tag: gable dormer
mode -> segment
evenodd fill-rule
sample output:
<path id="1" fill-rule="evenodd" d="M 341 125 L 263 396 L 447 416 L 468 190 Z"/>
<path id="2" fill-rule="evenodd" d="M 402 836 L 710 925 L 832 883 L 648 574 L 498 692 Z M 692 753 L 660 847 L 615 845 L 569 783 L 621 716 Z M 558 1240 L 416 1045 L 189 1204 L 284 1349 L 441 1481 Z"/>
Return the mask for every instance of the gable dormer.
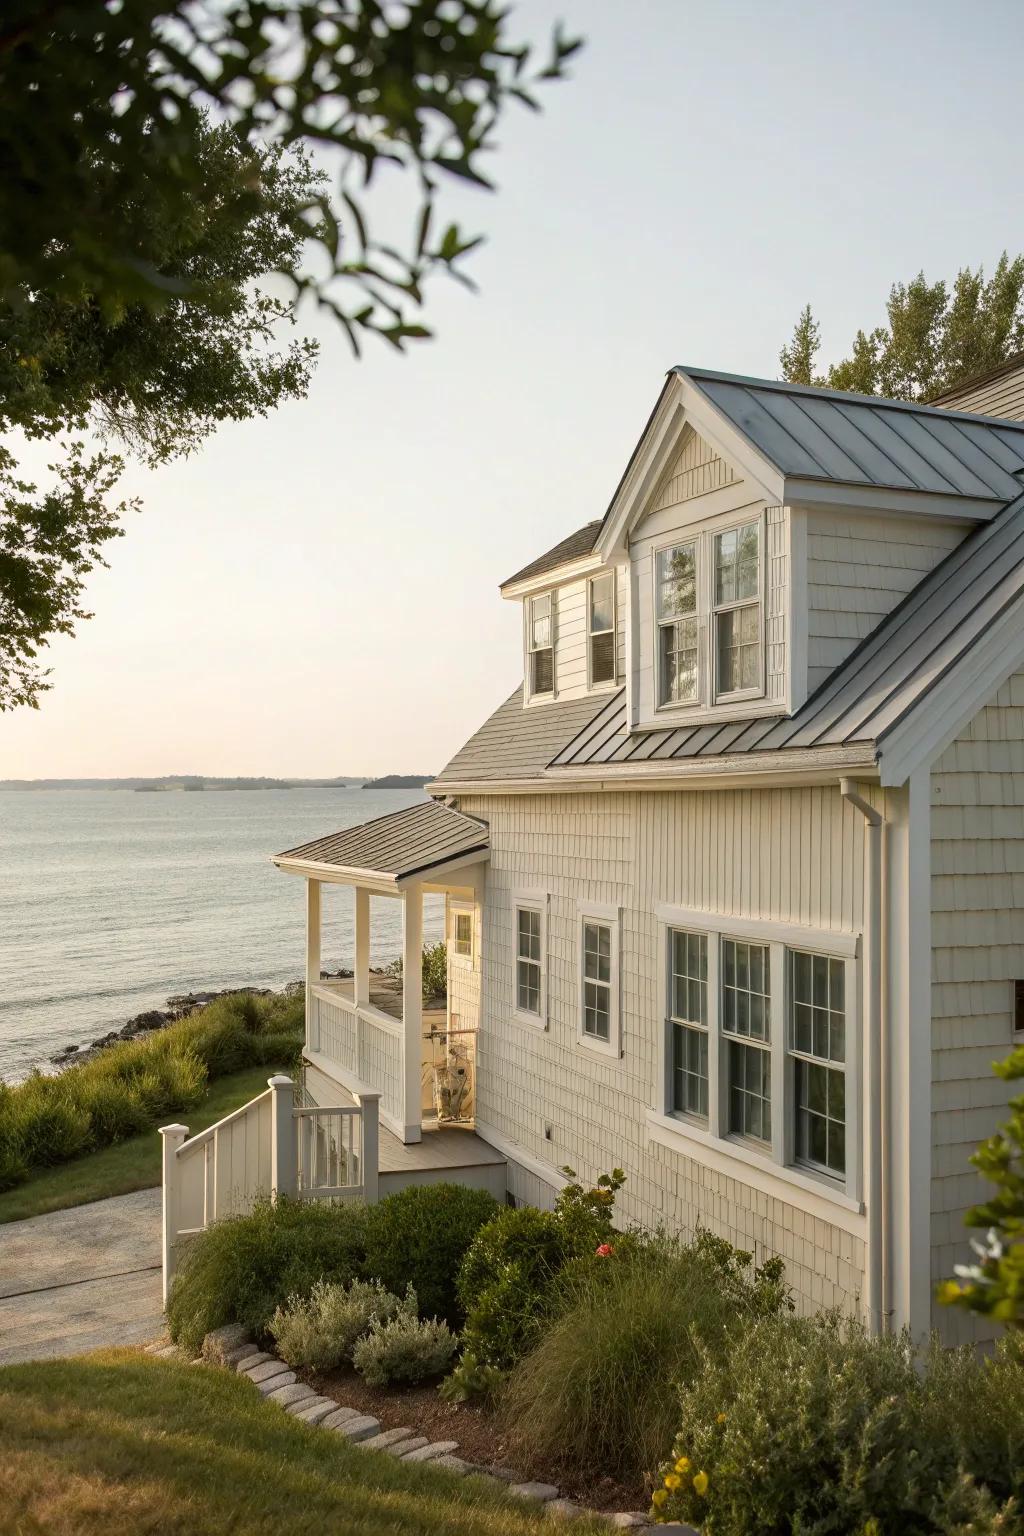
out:
<path id="1" fill-rule="evenodd" d="M 601 526 L 593 552 L 627 577 L 626 683 L 630 729 L 672 728 L 790 714 L 977 523 L 986 521 L 1019 492 L 1024 463 L 1024 430 L 918 406 L 678 368 L 671 373 Z"/>

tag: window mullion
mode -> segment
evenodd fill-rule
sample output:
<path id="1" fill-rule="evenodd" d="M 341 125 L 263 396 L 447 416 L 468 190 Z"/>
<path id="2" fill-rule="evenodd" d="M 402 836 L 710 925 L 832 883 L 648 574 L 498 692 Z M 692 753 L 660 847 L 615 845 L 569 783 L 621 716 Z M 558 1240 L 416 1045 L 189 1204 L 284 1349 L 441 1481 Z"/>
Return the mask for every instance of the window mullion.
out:
<path id="1" fill-rule="evenodd" d="M 783 1166 L 790 1160 L 790 1096 L 787 1092 L 787 1052 L 788 1004 L 785 971 L 785 945 L 775 942 L 769 946 L 770 961 L 771 1017 L 770 1039 L 771 1043 L 771 1124 L 772 1130 L 771 1143 L 773 1160 Z"/>
<path id="2" fill-rule="evenodd" d="M 717 1137 L 723 1134 L 722 1127 L 728 1123 L 722 1100 L 727 1075 L 719 1060 L 724 1047 L 720 1026 L 720 935 L 709 933 L 707 947 L 707 1017 L 708 1039 L 708 1132 Z"/>

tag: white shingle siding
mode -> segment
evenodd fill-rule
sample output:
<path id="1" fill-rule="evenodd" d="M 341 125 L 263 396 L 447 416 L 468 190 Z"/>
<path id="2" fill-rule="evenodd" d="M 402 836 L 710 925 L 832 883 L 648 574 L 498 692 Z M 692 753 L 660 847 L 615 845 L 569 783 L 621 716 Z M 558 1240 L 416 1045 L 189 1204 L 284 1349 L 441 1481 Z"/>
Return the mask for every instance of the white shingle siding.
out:
<path id="1" fill-rule="evenodd" d="M 1006 1057 L 1012 1045 L 1012 981 L 1024 975 L 1024 672 L 1010 679 L 933 766 L 931 778 L 932 1037 L 932 1280 L 950 1278 L 955 1264 L 969 1258 L 965 1211 L 992 1192 L 967 1162 L 980 1140 L 992 1133 L 1006 1117 L 1010 1086 L 992 1075 L 992 1061 Z M 950 1341 L 975 1337 L 979 1334 L 966 1316 L 935 1308 L 935 1322 Z"/>
<path id="2" fill-rule="evenodd" d="M 556 697 L 565 700 L 587 696 L 589 686 L 588 639 L 588 578 L 581 578 L 559 585 L 554 592 L 555 618 L 555 665 Z M 616 570 L 616 628 L 617 684 L 621 686 L 625 665 L 625 612 L 623 572 Z M 534 707 L 543 707 L 547 700 L 538 700 Z M 525 601 L 527 616 L 529 612 L 529 597 Z"/>
<path id="3" fill-rule="evenodd" d="M 950 521 L 871 516 L 811 510 L 807 514 L 807 614 L 808 692 L 813 691 L 950 550 L 962 541 L 968 525 Z"/>
<path id="4" fill-rule="evenodd" d="M 863 850 L 862 820 L 841 801 L 837 787 L 736 792 L 556 794 L 462 798 L 460 806 L 490 823 L 491 853 L 487 882 L 477 1113 L 481 1124 L 524 1152 L 524 1166 L 510 1169 L 509 1188 L 529 1199 L 538 1182 L 526 1167 L 532 1159 L 554 1170 L 567 1163 L 589 1179 L 617 1164 L 629 1174 L 618 1205 L 622 1219 L 690 1233 L 700 1223 L 763 1258 L 780 1254 L 803 1307 L 853 1306 L 863 1286 L 864 1247 L 859 1236 L 801 1210 L 797 1191 L 792 1204 L 713 1170 L 692 1156 L 652 1143 L 646 1122 L 664 1066 L 658 991 L 658 902 L 857 932 L 861 921 Z M 578 1045 L 578 903 L 586 899 L 620 906 L 623 1058 L 600 1057 Z M 513 891 L 522 888 L 548 891 L 548 1029 L 542 1031 L 513 1021 Z"/>

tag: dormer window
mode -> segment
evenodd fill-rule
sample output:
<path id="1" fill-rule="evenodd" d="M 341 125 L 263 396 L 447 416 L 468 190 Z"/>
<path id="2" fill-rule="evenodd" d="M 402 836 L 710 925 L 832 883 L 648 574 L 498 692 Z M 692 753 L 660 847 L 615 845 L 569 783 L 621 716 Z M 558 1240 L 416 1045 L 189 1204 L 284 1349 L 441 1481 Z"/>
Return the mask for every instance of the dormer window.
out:
<path id="1" fill-rule="evenodd" d="M 554 679 L 553 606 L 554 596 L 550 591 L 529 599 L 528 637 L 531 696 L 550 695 L 554 690 Z"/>
<path id="2" fill-rule="evenodd" d="M 592 578 L 588 584 L 588 647 L 589 687 L 615 682 L 615 575 L 613 571 Z"/>
<path id="3" fill-rule="evenodd" d="M 714 619 L 716 658 L 716 697 L 762 691 L 761 643 L 760 522 L 752 522 L 716 535 L 714 541 Z"/>
<path id="4" fill-rule="evenodd" d="M 658 551 L 656 565 L 658 626 L 659 632 L 659 703 L 697 702 L 698 693 L 697 547 L 695 543 L 684 543 Z"/>

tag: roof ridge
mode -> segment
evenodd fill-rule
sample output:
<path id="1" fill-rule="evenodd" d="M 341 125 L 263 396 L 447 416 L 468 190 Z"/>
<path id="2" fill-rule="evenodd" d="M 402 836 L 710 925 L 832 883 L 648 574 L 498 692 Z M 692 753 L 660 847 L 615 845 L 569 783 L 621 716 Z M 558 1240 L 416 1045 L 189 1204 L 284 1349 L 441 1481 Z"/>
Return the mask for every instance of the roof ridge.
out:
<path id="1" fill-rule="evenodd" d="M 861 393 L 793 383 L 783 380 L 773 380 L 684 365 L 673 365 L 668 374 L 678 374 L 698 384 L 701 379 L 733 384 L 742 387 L 817 398 L 847 400 L 877 408 L 899 410 L 941 419 L 964 419 L 971 422 L 991 422 L 1024 433 L 1024 423 L 1019 419 L 991 416 L 975 412 L 953 410 L 924 402 L 896 400 L 884 395 L 869 395 Z"/>

